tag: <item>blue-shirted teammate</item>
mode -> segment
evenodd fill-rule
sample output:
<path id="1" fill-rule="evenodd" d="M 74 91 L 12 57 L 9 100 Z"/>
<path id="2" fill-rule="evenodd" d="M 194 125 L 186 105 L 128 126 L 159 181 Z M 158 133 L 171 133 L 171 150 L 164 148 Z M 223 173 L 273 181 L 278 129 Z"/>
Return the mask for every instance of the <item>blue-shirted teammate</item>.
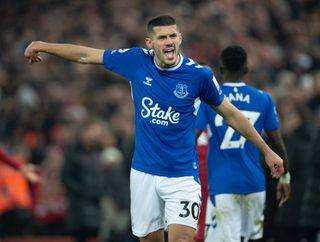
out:
<path id="1" fill-rule="evenodd" d="M 195 119 L 197 111 L 198 100 L 202 100 L 209 104 L 227 120 L 229 124 L 254 143 L 263 153 L 273 175 L 278 178 L 283 172 L 282 159 L 271 150 L 244 116 L 220 94 L 218 85 L 212 73 L 192 60 L 180 54 L 180 48 L 182 37 L 174 18 L 167 16 L 160 16 L 148 21 L 146 44 L 148 50 L 137 48 L 114 50 L 104 50 L 69 44 L 54 44 L 37 41 L 33 42 L 26 48 L 25 55 L 30 63 L 41 61 L 40 52 L 48 53 L 72 61 L 85 64 L 103 64 L 107 69 L 124 77 L 130 81 L 135 111 L 135 123 L 136 127 L 135 148 L 130 177 L 131 207 L 132 230 L 135 235 L 139 237 L 141 242 L 163 242 L 163 228 L 168 228 L 168 242 L 189 242 L 193 241 L 199 213 L 199 207 L 201 195 L 199 183 L 195 179 L 197 172 L 197 159 L 194 138 Z"/>
<path id="2" fill-rule="evenodd" d="M 262 238 L 263 226 L 263 213 L 265 201 L 265 178 L 264 171 L 260 164 L 260 154 L 258 149 L 249 141 L 229 126 L 224 120 L 222 116 L 213 111 L 209 105 L 201 103 L 196 122 L 197 136 L 207 127 L 210 138 L 207 158 L 209 190 L 211 201 L 214 205 L 212 218 L 209 210 L 208 222 L 212 221 L 213 225 L 209 229 L 206 241 L 219 241 L 238 242 L 242 236 L 242 241 L 257 241 Z M 249 86 L 242 81 L 243 77 L 247 72 L 247 55 L 243 48 L 236 46 L 230 46 L 222 51 L 220 69 L 224 79 L 221 89 L 227 99 L 239 109 L 248 119 L 259 133 L 265 132 L 276 149 L 285 162 L 285 168 L 287 173 L 287 156 L 283 141 L 280 134 L 278 119 L 274 104 L 269 94 Z M 284 182 L 284 176 L 277 187 L 280 195 L 281 205 L 288 200 L 290 189 L 288 182 Z M 288 177 L 289 173 L 284 175 Z"/>

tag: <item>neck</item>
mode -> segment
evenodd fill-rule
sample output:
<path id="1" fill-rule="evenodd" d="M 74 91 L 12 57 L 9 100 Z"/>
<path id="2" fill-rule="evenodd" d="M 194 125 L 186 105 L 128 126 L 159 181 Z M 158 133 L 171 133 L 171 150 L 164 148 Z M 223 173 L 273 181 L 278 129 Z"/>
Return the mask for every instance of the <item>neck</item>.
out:
<path id="1" fill-rule="evenodd" d="M 158 66 L 162 68 L 171 68 L 177 66 L 180 61 L 180 54 L 178 54 L 177 59 L 173 64 L 169 65 L 166 64 L 162 62 L 162 64 L 157 57 L 155 57 L 155 61 Z"/>
<path id="2" fill-rule="evenodd" d="M 235 83 L 242 82 L 242 76 L 229 74 L 227 73 L 226 72 L 223 76 L 223 80 L 224 82 Z"/>

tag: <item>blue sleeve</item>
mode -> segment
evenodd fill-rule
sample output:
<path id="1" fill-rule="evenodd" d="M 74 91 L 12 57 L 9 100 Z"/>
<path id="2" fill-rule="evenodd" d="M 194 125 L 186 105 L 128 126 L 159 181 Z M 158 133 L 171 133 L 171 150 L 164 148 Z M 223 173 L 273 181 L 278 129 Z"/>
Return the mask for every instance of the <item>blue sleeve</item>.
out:
<path id="1" fill-rule="evenodd" d="M 206 104 L 202 102 L 201 102 L 196 118 L 195 128 L 200 130 L 203 131 L 204 131 L 208 122 L 207 117 L 206 110 L 206 106 L 205 108 Z"/>
<path id="2" fill-rule="evenodd" d="M 129 49 L 107 50 L 105 50 L 103 57 L 103 63 L 105 68 L 129 80 L 132 80 L 138 68 L 142 65 L 143 57 L 145 56 L 146 52 L 141 48 L 129 48 Z"/>
<path id="3" fill-rule="evenodd" d="M 266 113 L 264 121 L 264 129 L 266 132 L 270 132 L 271 131 L 279 128 L 279 122 L 277 112 L 273 101 L 271 97 L 267 94 L 266 95 L 267 99 L 266 108 Z"/>
<path id="4" fill-rule="evenodd" d="M 204 80 L 202 83 L 201 90 L 200 98 L 208 104 L 217 106 L 221 104 L 224 98 L 224 96 L 216 79 L 213 74 L 210 70 L 206 70 L 208 71 L 205 71 Z"/>

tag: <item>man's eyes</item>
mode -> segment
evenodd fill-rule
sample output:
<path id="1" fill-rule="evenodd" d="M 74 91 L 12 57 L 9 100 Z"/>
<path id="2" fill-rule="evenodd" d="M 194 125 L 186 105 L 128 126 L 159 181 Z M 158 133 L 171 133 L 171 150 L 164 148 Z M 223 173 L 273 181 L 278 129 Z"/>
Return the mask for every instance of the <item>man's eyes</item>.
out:
<path id="1" fill-rule="evenodd" d="M 168 36 L 170 37 L 168 38 L 176 38 L 177 36 L 177 34 L 173 34 Z M 167 38 L 167 36 L 159 36 L 158 39 L 163 40 Z"/>

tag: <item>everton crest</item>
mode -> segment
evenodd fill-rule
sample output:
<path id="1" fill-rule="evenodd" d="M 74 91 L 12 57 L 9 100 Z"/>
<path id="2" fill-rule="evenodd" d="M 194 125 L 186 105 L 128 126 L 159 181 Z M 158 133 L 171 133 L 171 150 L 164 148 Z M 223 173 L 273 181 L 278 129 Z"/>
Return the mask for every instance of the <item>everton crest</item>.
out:
<path id="1" fill-rule="evenodd" d="M 188 89 L 188 86 L 184 84 L 178 84 L 177 83 L 176 88 L 174 91 L 174 95 L 178 98 L 183 98 L 187 97 L 189 93 L 188 92 L 187 87 Z"/>

